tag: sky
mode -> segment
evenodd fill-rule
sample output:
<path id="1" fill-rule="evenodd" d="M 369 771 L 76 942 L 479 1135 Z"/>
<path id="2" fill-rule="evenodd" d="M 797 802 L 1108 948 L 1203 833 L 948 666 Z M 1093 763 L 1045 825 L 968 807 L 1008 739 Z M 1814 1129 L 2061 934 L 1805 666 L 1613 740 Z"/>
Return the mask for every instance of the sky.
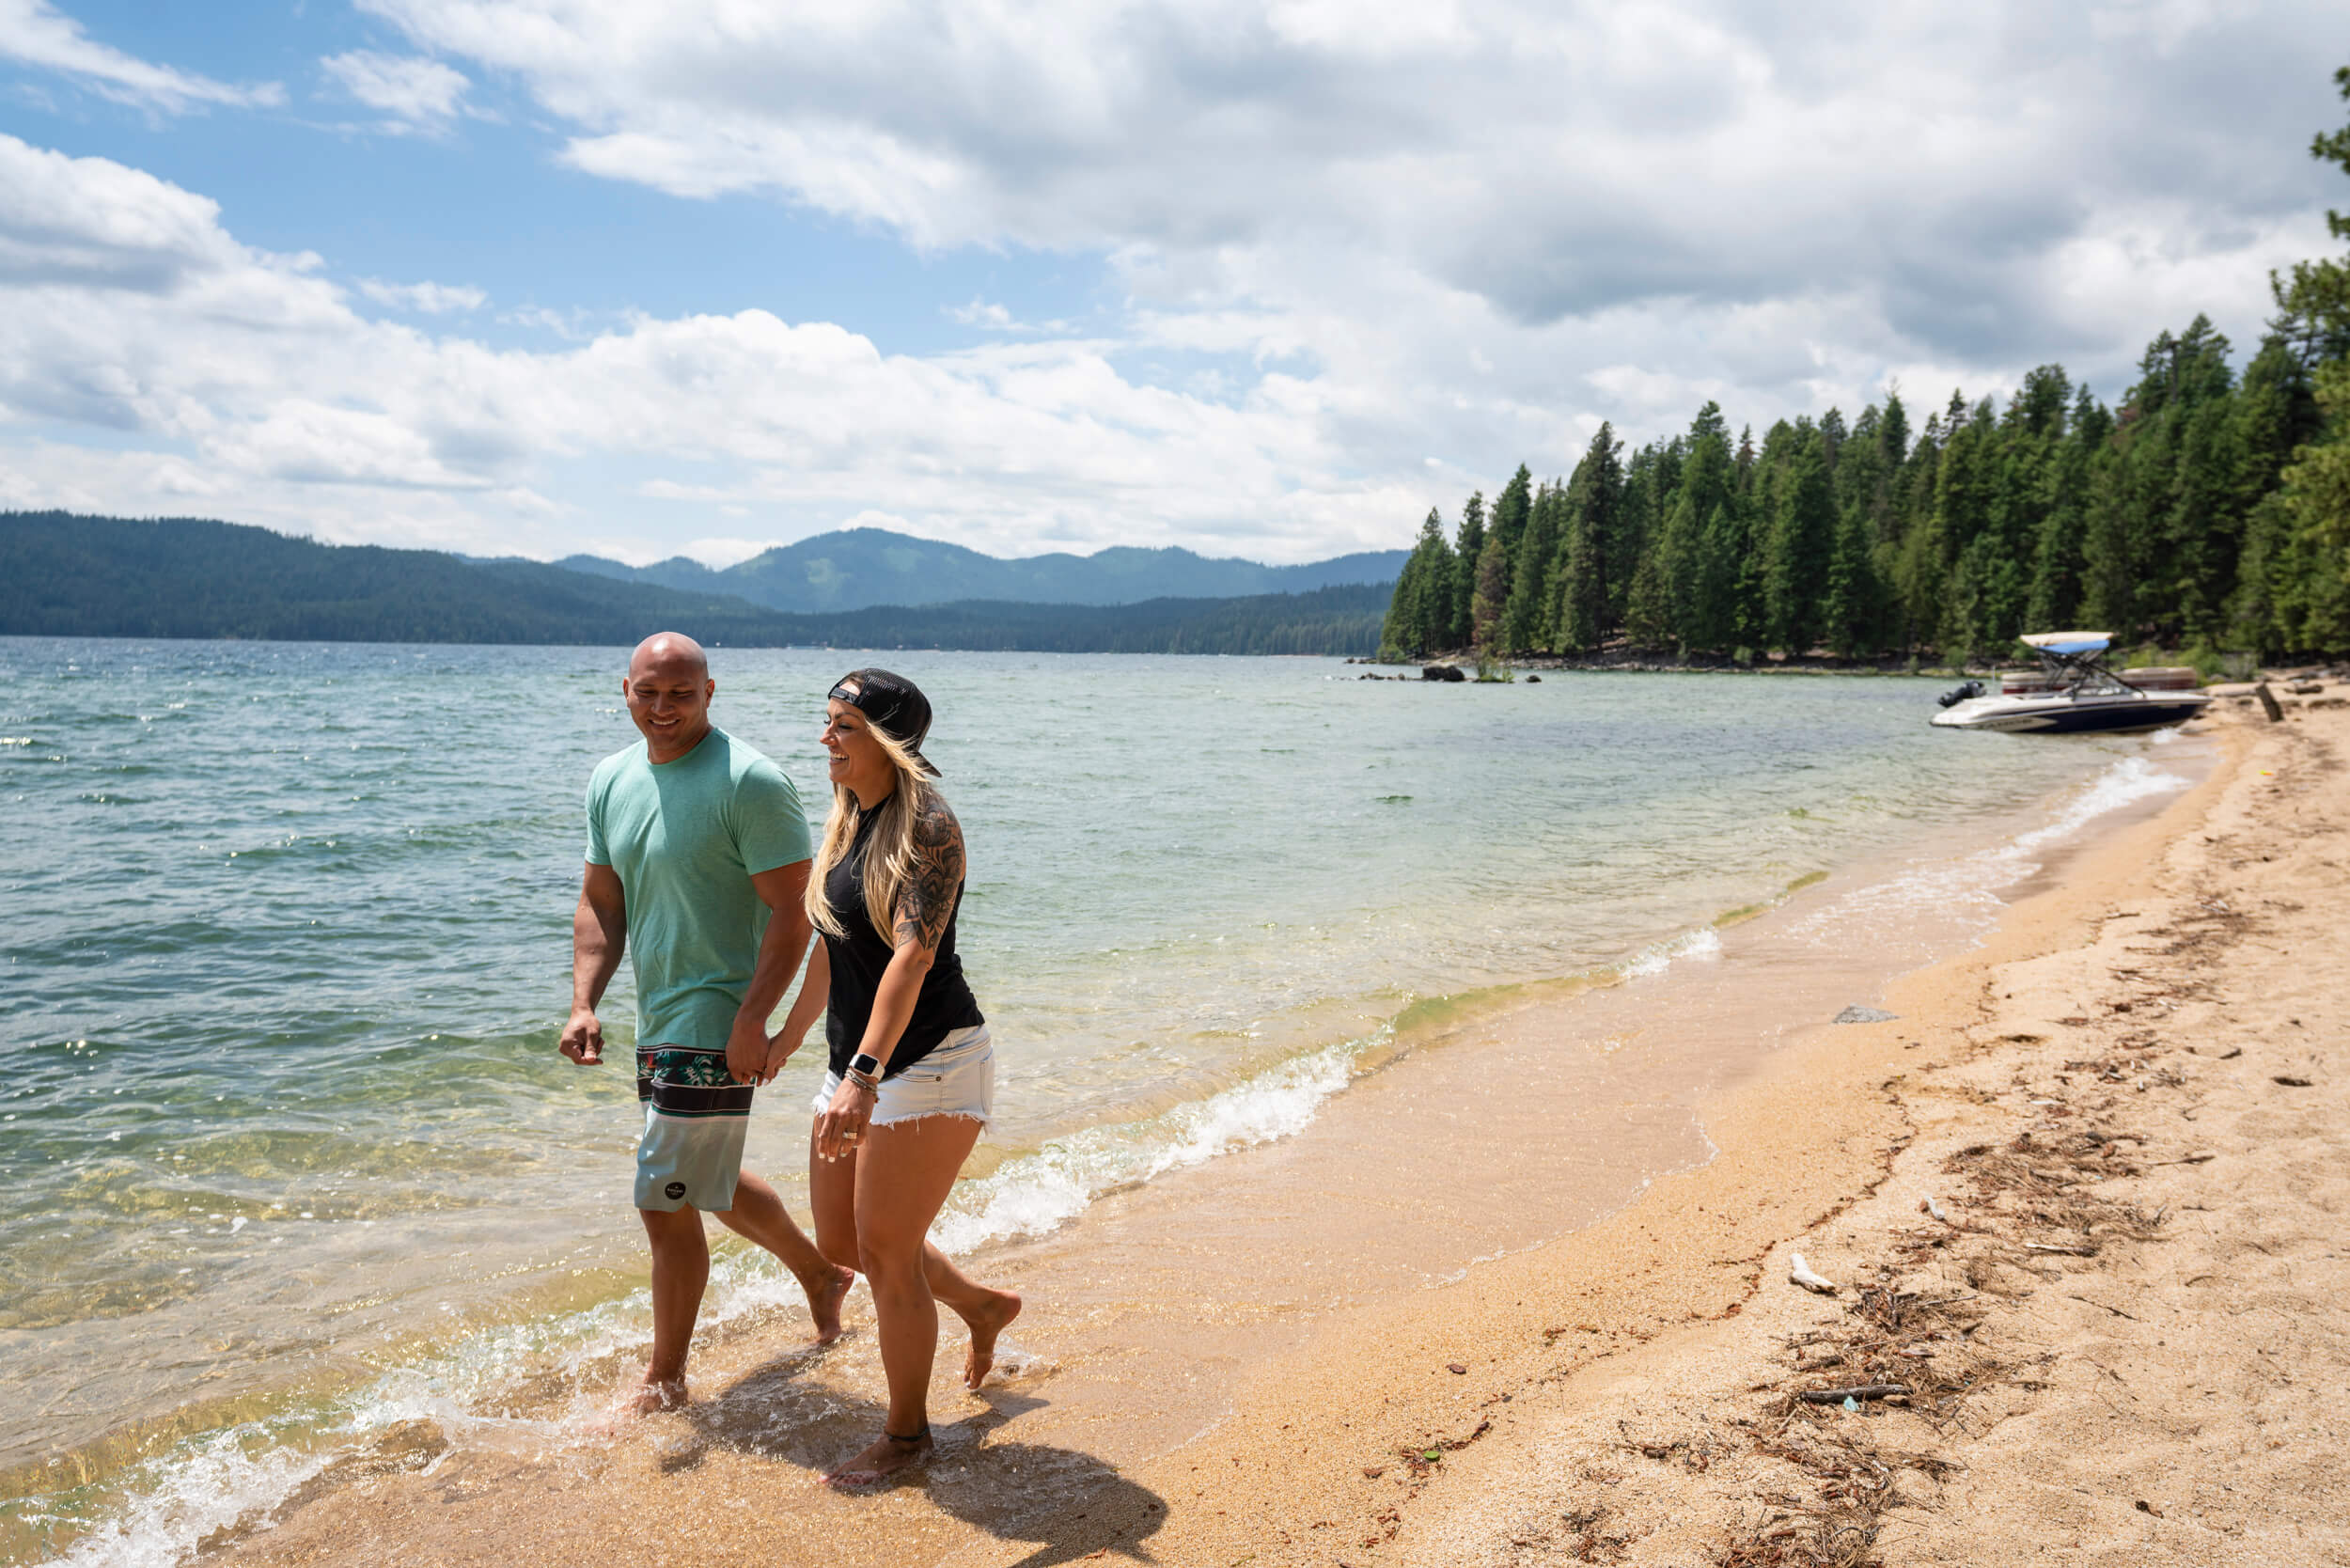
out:
<path id="1" fill-rule="evenodd" d="M 881 525 L 1006 556 L 1140 543 L 1284 563 L 1409 544 L 1426 512 L 1497 488 L 1517 465 L 1564 476 L 1604 420 L 1636 445 L 1681 431 L 1708 399 L 1736 426 L 1861 407 L 1898 387 L 1919 419 L 1956 390 L 1998 397 L 2050 360 L 2118 400 L 2148 339 L 2206 312 L 2248 356 L 2263 330 L 2269 269 L 2329 251 L 2323 213 L 2350 192 L 2307 146 L 2346 115 L 2329 77 L 2350 55 L 2350 12 L 2335 0 L 1764 4 L 1480 0 L 0 0 L 0 507 L 225 518 L 331 540 L 554 557 L 582 549 L 640 563 L 682 553 L 718 566 L 837 526 Z"/>

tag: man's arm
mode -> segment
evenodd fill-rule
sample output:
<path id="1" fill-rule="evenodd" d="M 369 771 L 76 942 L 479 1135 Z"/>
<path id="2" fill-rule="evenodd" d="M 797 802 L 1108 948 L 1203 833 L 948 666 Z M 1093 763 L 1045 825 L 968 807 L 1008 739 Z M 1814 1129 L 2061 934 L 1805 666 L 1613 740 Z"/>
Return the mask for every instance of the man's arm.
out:
<path id="1" fill-rule="evenodd" d="M 571 1017 L 559 1040 L 560 1053 L 581 1065 L 601 1065 L 603 1043 L 602 1027 L 594 1011 L 619 967 L 625 948 L 626 933 L 625 893 L 619 876 L 611 865 L 586 864 L 581 895 L 573 917 L 573 995 Z"/>
<path id="2" fill-rule="evenodd" d="M 765 1079 L 768 1050 L 767 1022 L 786 991 L 805 953 L 811 929 L 803 902 L 810 864 L 804 860 L 752 875 L 753 888 L 771 912 L 754 970 L 729 1035 L 726 1053 L 729 1074 L 740 1083 L 755 1083 Z"/>

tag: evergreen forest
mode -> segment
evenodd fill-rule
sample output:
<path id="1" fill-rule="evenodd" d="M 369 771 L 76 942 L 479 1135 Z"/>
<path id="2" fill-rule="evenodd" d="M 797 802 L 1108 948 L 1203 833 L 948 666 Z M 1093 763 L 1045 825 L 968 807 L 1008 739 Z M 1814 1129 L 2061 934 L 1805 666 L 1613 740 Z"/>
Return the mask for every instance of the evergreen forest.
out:
<path id="1" fill-rule="evenodd" d="M 1607 647 L 1750 659 L 1765 652 L 1958 661 L 2007 653 L 2019 634 L 2087 625 L 2114 633 L 2121 647 L 2153 643 L 2208 662 L 2222 648 L 2277 657 L 2350 651 L 2350 252 L 2271 276 L 2276 313 L 2248 359 L 2203 317 L 2152 340 L 2120 404 L 2111 407 L 2053 363 L 2030 371 L 2004 405 L 1958 394 L 1919 415 L 1895 390 L 1849 419 L 1839 410 L 1733 432 L 1719 406 L 1708 401 L 1685 431 L 1632 450 L 1604 422 L 1567 478 L 1538 481 L 1524 464 L 1493 499 L 1472 494 L 1450 535 L 1433 509 L 1389 600 L 1380 651 L 1392 659 L 1474 649 L 1486 655 L 1592 654 Z M 2316 136 L 2311 154 L 2350 172 L 2350 126 Z M 2332 212 L 2331 237 L 2350 242 L 2350 214 Z M 2350 101 L 2350 67 L 2334 79 Z"/>

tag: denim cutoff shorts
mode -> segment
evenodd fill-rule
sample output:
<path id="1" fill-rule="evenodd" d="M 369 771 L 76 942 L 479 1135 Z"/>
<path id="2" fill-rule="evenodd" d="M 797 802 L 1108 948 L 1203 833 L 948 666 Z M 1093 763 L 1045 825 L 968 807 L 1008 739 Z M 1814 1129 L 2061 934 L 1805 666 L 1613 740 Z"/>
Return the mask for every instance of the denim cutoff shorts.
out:
<path id="1" fill-rule="evenodd" d="M 992 1119 L 995 1075 L 992 1040 L 984 1025 L 950 1032 L 934 1050 L 901 1074 L 884 1077 L 870 1124 L 886 1125 L 930 1116 L 952 1116 L 977 1121 L 983 1128 Z M 820 1117 L 828 1109 L 842 1082 L 841 1074 L 829 1071 L 811 1103 L 811 1111 Z"/>

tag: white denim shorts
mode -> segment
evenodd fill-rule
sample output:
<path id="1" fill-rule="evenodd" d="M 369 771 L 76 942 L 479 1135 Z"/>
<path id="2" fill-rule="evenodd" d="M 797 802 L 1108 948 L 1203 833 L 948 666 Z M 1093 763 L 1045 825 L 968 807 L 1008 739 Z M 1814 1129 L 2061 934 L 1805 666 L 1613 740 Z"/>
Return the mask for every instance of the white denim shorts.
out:
<path id="1" fill-rule="evenodd" d="M 974 1120 L 983 1127 L 992 1120 L 995 1076 L 992 1041 L 985 1025 L 950 1032 L 935 1049 L 901 1074 L 884 1077 L 870 1124 L 886 1125 L 930 1116 L 952 1116 Z M 811 1102 L 811 1111 L 820 1117 L 828 1109 L 842 1081 L 840 1074 L 828 1071 L 820 1090 Z"/>

